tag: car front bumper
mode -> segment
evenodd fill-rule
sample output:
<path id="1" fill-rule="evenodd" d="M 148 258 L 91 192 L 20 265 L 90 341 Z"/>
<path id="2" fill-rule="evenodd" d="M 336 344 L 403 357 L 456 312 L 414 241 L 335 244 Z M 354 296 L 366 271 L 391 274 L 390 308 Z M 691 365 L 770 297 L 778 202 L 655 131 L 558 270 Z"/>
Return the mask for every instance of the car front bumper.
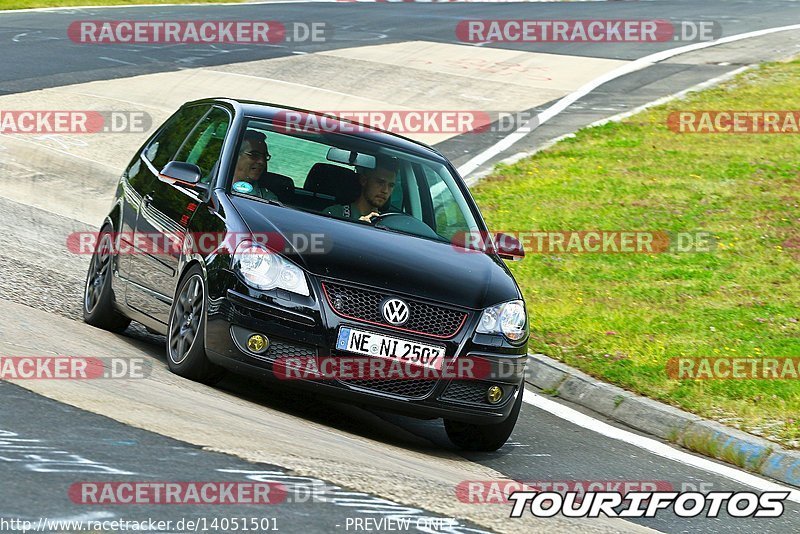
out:
<path id="1" fill-rule="evenodd" d="M 457 335 L 445 340 L 403 332 L 342 317 L 336 313 L 325 299 L 312 296 L 305 298 L 274 292 L 261 292 L 239 284 L 235 289 L 227 289 L 217 298 L 210 298 L 206 331 L 206 346 L 208 357 L 215 363 L 233 371 L 279 381 L 283 385 L 314 391 L 354 403 L 423 418 L 441 418 L 479 424 L 501 423 L 510 414 L 517 395 L 521 394 L 527 356 L 524 343 L 515 347 L 493 336 L 473 335 L 478 313 L 470 313 Z M 359 356 L 335 351 L 337 333 L 342 325 L 428 344 L 444 345 L 448 359 L 469 358 L 480 361 L 481 377 L 400 378 L 318 379 L 297 378 L 287 379 L 287 374 L 281 371 L 280 360 L 288 358 L 317 359 Z M 253 334 L 261 334 L 270 340 L 269 348 L 260 355 L 248 349 L 247 338 Z M 499 386 L 503 392 L 503 398 L 495 404 L 489 402 L 486 393 L 490 386 Z M 319 285 L 315 295 L 324 295 Z"/>

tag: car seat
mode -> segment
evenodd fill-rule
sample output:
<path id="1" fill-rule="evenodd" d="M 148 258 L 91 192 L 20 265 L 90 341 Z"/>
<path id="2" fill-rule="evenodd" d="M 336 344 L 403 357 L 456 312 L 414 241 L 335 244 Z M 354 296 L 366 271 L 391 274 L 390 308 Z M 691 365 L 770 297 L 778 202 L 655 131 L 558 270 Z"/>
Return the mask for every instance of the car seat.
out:
<path id="1" fill-rule="evenodd" d="M 308 174 L 302 190 L 297 190 L 297 192 L 306 196 L 304 203 L 310 208 L 321 210 L 335 204 L 349 204 L 358 198 L 361 189 L 358 177 L 354 170 L 341 166 L 320 162 L 313 165 Z"/>

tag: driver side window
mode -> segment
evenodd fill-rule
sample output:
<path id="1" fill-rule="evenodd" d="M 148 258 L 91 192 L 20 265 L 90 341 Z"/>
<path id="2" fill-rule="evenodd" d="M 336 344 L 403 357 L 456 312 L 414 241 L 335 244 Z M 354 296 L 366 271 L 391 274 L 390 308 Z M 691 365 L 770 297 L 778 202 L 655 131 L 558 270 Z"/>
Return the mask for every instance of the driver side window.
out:
<path id="1" fill-rule="evenodd" d="M 181 109 L 171 117 L 166 125 L 150 143 L 143 153 L 145 157 L 159 172 L 170 161 L 182 145 L 188 134 L 197 123 L 210 108 L 206 105 L 200 105 Z"/>
<path id="2" fill-rule="evenodd" d="M 197 165 L 201 171 L 201 183 L 210 183 L 214 178 L 217 172 L 219 159 L 222 147 L 230 122 L 229 114 L 223 109 L 214 107 L 196 126 L 183 145 L 176 156 L 175 160 Z"/>
<path id="3" fill-rule="evenodd" d="M 454 196 L 448 185 L 433 169 L 426 165 L 423 165 L 425 176 L 428 183 L 434 212 L 435 230 L 438 234 L 448 239 L 452 239 L 454 235 L 465 230 L 469 226 L 457 204 Z"/>

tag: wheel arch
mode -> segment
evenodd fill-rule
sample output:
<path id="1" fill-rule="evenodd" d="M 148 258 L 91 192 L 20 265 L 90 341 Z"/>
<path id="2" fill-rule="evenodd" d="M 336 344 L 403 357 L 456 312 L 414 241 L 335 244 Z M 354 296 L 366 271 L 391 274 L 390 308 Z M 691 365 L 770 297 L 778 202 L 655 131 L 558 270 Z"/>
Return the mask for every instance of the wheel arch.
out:
<path id="1" fill-rule="evenodd" d="M 208 274 L 204 259 L 197 254 L 192 254 L 183 257 L 180 269 L 179 274 L 176 278 L 176 282 L 172 297 L 177 297 L 177 292 L 187 273 L 193 266 L 198 265 L 203 272 L 203 276 L 207 286 Z"/>
<path id="2" fill-rule="evenodd" d="M 118 201 L 106 217 L 104 224 L 111 224 L 116 232 L 120 231 L 122 223 L 122 203 Z"/>

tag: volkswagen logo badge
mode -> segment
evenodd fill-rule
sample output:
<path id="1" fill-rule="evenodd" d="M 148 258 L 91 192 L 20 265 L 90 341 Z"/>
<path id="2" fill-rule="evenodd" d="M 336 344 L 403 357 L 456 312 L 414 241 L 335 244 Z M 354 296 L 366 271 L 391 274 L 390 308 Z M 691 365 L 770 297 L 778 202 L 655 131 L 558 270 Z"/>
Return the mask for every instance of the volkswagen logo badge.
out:
<path id="1" fill-rule="evenodd" d="M 408 320 L 410 316 L 410 311 L 408 305 L 400 299 L 393 298 L 385 301 L 382 306 L 382 314 L 385 320 L 392 325 L 399 326 L 405 324 Z"/>

